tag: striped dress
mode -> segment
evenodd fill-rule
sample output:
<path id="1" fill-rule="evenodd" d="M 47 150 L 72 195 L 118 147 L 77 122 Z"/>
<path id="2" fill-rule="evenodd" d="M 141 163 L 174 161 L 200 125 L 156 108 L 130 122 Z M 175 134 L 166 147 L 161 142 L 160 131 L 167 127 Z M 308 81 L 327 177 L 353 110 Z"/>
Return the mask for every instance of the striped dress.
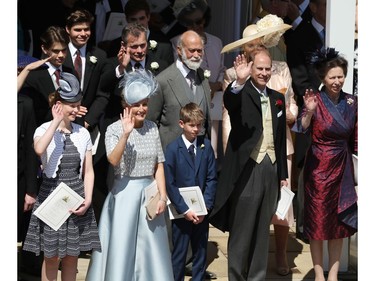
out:
<path id="1" fill-rule="evenodd" d="M 67 256 L 79 256 L 81 251 L 89 251 L 93 249 L 101 250 L 97 225 L 92 207 L 91 206 L 83 216 L 77 216 L 72 214 L 62 226 L 56 231 L 44 223 L 34 215 L 32 215 L 23 248 L 26 251 L 34 252 L 38 256 L 42 250 L 44 252 L 44 256 L 49 258 L 57 256 L 60 258 Z M 40 189 L 33 211 L 34 212 L 62 181 L 84 198 L 84 185 L 82 180 L 79 176 L 80 166 L 80 155 L 69 134 L 65 134 L 65 140 L 63 153 L 56 177 L 48 178 L 44 173 L 42 183 Z"/>

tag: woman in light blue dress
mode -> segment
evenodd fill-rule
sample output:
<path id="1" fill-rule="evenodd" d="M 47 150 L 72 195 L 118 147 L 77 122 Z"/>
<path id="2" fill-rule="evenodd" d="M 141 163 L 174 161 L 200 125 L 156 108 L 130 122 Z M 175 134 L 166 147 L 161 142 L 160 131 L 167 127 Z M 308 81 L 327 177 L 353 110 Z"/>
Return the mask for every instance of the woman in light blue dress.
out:
<path id="1" fill-rule="evenodd" d="M 154 93 L 157 87 L 157 83 L 152 74 L 142 70 L 126 74 L 121 84 L 125 88 L 122 92 L 124 111 L 119 120 L 110 125 L 106 130 L 105 141 L 108 161 L 114 166 L 114 182 L 104 204 L 99 223 L 99 234 L 102 245 L 101 251 L 93 251 L 86 279 L 88 281 L 150 281 L 154 280 L 173 281 L 173 273 L 165 217 L 163 213 L 166 209 L 166 193 L 163 164 L 164 158 L 157 126 L 152 121 L 146 120 L 147 106 L 149 96 Z M 151 184 L 155 179 L 160 193 L 160 199 L 157 205 L 157 217 L 153 220 L 148 220 L 146 214 L 145 187 Z"/>

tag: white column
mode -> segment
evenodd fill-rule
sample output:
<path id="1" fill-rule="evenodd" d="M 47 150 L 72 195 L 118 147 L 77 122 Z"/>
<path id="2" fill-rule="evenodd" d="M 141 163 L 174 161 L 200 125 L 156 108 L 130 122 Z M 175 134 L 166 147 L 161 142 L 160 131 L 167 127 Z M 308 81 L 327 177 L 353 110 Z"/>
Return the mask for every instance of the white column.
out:
<path id="1" fill-rule="evenodd" d="M 333 47 L 341 53 L 348 61 L 348 72 L 343 90 L 348 93 L 352 93 L 353 83 L 353 71 L 354 49 L 355 18 L 355 8 L 356 0 L 327 0 L 326 29 L 326 46 Z"/>

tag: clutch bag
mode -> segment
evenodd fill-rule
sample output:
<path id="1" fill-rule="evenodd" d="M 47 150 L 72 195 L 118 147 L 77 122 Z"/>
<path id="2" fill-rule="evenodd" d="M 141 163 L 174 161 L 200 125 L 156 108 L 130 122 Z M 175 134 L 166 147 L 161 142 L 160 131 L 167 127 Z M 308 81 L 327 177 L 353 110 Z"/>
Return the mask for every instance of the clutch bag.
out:
<path id="1" fill-rule="evenodd" d="M 160 197 L 160 195 L 159 190 L 155 195 L 151 196 L 149 201 L 146 205 L 147 218 L 148 220 L 152 220 L 156 218 L 157 214 L 156 215 L 157 205 L 158 204 Z"/>

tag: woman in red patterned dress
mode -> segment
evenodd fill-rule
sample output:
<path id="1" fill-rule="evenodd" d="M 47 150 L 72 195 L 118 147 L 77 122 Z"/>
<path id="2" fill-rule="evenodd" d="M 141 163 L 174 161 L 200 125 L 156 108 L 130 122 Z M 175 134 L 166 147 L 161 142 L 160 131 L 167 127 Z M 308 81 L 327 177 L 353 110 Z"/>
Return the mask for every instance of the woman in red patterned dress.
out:
<path id="1" fill-rule="evenodd" d="M 304 108 L 295 126 L 296 131 L 310 133 L 312 141 L 306 155 L 304 175 L 305 189 L 305 203 L 304 234 L 309 238 L 311 253 L 315 274 L 315 281 L 324 280 L 323 261 L 323 241 L 328 240 L 329 269 L 328 280 L 336 280 L 339 268 L 339 262 L 342 250 L 343 238 L 353 235 L 357 230 L 357 195 L 355 189 L 352 153 L 356 153 L 357 109 L 357 98 L 342 91 L 349 63 L 332 48 L 314 53 L 311 60 L 323 85 L 321 92 L 315 93 L 307 89 L 304 98 Z"/>

